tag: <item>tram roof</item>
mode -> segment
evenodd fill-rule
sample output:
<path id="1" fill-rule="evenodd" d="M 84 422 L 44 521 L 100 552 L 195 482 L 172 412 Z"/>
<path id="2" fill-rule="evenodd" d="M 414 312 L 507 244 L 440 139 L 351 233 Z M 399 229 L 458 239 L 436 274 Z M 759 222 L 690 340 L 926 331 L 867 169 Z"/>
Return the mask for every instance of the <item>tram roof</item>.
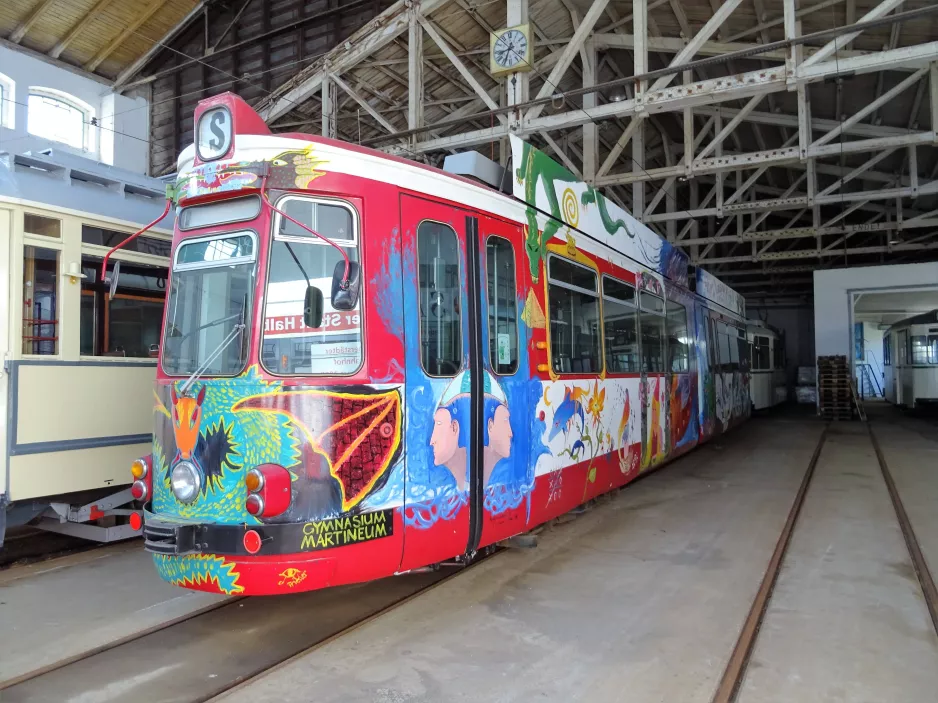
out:
<path id="1" fill-rule="evenodd" d="M 18 201 L 26 205 L 54 207 L 126 222 L 132 224 L 145 224 L 157 218 L 164 208 L 166 193 L 166 180 L 153 178 L 62 151 L 50 149 L 39 152 L 0 152 L 0 199 Z M 172 218 L 162 222 L 160 229 L 172 229 Z"/>
<path id="2" fill-rule="evenodd" d="M 300 145 L 317 145 L 324 148 L 308 155 L 315 168 L 390 183 L 409 190 L 429 194 L 523 224 L 536 222 L 542 230 L 557 236 L 575 237 L 578 245 L 592 241 L 647 268 L 686 289 L 692 289 L 688 280 L 689 261 L 687 255 L 604 195 L 532 145 L 514 136 L 510 138 L 512 153 L 511 195 L 472 179 L 382 151 L 326 137 L 295 132 L 273 134 L 257 113 L 235 93 L 223 93 L 200 102 L 194 114 L 194 142 L 180 154 L 177 165 L 180 182 L 187 183 L 191 171 L 204 165 L 212 169 L 273 160 L 277 154 L 304 148 Z M 699 295 L 739 316 L 746 317 L 743 298 L 715 276 L 697 268 L 694 287 Z M 208 142 L 221 137 L 215 161 L 201 161 L 199 130 Z M 211 124 L 220 108 L 227 111 L 231 121 L 220 120 L 217 132 Z M 340 152 L 360 156 L 356 159 L 331 160 Z"/>

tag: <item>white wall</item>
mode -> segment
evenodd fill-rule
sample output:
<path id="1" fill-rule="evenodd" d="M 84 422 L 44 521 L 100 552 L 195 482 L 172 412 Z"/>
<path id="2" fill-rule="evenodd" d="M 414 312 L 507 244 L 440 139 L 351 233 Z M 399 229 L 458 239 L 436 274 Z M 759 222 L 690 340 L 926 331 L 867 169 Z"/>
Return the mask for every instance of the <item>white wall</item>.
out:
<path id="1" fill-rule="evenodd" d="M 16 153 L 34 152 L 52 147 L 59 152 L 70 152 L 144 175 L 148 170 L 149 111 L 146 99 L 113 94 L 106 83 L 93 80 L 27 54 L 0 46 L 0 73 L 14 82 L 13 127 L 0 126 L 0 150 Z M 30 135 L 27 126 L 27 101 L 31 86 L 45 88 L 65 92 L 90 105 L 101 126 L 95 129 L 93 151 L 84 151 Z"/>
<path id="2" fill-rule="evenodd" d="M 846 355 L 849 360 L 853 355 L 852 294 L 856 292 L 884 292 L 938 285 L 938 263 L 923 263 L 886 266 L 860 267 L 818 271 L 814 271 L 814 296 L 815 346 L 817 355 Z"/>

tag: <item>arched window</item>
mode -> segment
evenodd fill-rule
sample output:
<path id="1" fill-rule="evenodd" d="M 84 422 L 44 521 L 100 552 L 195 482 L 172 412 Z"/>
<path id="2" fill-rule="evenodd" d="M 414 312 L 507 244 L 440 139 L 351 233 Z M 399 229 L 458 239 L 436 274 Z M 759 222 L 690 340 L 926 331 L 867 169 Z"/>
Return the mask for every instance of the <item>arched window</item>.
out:
<path id="1" fill-rule="evenodd" d="M 74 148 L 89 151 L 94 150 L 92 122 L 95 113 L 91 106 L 66 93 L 42 88 L 31 88 L 28 100 L 28 130 L 30 134 L 66 144 Z"/>
<path id="2" fill-rule="evenodd" d="M 0 72 L 0 126 L 12 129 L 15 127 L 15 85 L 12 79 Z"/>

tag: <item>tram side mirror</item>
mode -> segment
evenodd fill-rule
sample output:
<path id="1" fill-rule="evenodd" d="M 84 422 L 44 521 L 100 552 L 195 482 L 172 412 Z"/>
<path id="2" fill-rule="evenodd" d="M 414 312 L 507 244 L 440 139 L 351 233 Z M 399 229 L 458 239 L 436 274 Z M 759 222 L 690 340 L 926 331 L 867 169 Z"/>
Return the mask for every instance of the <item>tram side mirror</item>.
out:
<path id="1" fill-rule="evenodd" d="M 343 287 L 343 279 L 345 275 L 345 261 L 339 261 L 336 265 L 332 279 L 331 296 L 331 305 L 335 310 L 348 311 L 355 309 L 357 305 L 360 292 L 361 274 L 360 265 L 356 262 L 350 261 L 348 265 L 348 284 Z"/>
<path id="2" fill-rule="evenodd" d="M 120 271 L 120 261 L 115 261 L 114 267 L 108 280 L 109 284 L 109 301 L 113 299 L 115 295 Z"/>
<path id="3" fill-rule="evenodd" d="M 304 303 L 304 324 L 310 328 L 319 328 L 322 326 L 324 306 L 324 297 L 322 292 L 317 286 L 309 285 L 306 291 Z"/>

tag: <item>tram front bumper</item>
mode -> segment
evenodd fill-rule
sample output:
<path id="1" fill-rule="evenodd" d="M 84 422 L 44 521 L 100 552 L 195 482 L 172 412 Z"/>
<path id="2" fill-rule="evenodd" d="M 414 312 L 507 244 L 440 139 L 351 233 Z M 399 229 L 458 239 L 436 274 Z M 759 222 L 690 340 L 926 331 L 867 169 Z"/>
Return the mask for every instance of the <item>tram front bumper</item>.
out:
<path id="1" fill-rule="evenodd" d="M 198 524 L 191 524 L 171 522 L 159 519 L 151 513 L 145 512 L 145 520 L 143 528 L 144 546 L 145 550 L 155 554 L 168 555 L 180 555 L 201 553 L 201 545 L 198 540 L 198 536 L 203 530 L 205 526 Z"/>

